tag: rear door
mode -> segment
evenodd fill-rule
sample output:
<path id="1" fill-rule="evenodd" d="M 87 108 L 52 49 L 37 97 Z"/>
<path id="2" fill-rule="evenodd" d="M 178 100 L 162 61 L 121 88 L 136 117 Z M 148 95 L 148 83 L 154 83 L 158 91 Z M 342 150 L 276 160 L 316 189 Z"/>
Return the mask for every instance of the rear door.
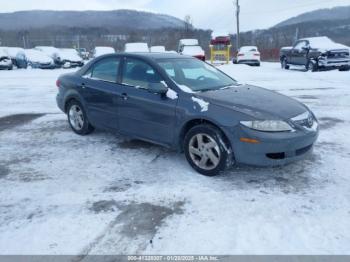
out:
<path id="1" fill-rule="evenodd" d="M 83 75 L 82 82 L 80 87 L 85 101 L 86 101 L 88 114 L 90 121 L 97 126 L 118 129 L 118 124 L 117 118 L 118 116 L 118 99 L 120 95 L 118 80 L 121 57 L 108 57 L 97 62 Z"/>
<path id="2" fill-rule="evenodd" d="M 166 85 L 161 76 L 156 69 L 146 62 L 137 58 L 130 58 L 126 57 L 123 62 L 121 94 L 121 99 L 119 105 L 119 127 L 122 132 L 128 135 L 138 137 L 161 144 L 170 145 L 173 143 L 173 139 L 175 123 L 175 111 L 178 99 L 171 99 L 166 96 L 155 93 L 148 90 L 150 85 L 162 83 Z"/>

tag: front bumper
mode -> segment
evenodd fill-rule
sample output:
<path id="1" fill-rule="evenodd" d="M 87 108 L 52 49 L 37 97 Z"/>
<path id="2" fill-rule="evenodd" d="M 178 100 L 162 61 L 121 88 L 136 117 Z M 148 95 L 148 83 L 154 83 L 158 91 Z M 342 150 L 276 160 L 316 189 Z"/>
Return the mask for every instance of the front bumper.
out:
<path id="1" fill-rule="evenodd" d="M 12 69 L 12 65 L 0 65 L 0 70 L 7 70 Z"/>
<path id="2" fill-rule="evenodd" d="M 35 63 L 29 63 L 28 66 L 30 66 L 35 69 L 54 69 L 56 68 L 55 64 L 49 63 L 51 64 Z"/>
<path id="3" fill-rule="evenodd" d="M 329 59 L 325 58 L 323 59 L 319 59 L 318 64 L 319 67 L 333 68 L 337 68 L 350 66 L 350 59 Z"/>
<path id="4" fill-rule="evenodd" d="M 72 68 L 81 67 L 85 64 L 83 62 L 79 61 L 67 61 L 69 60 L 65 61 L 62 63 L 62 67 L 65 68 Z"/>
<path id="5" fill-rule="evenodd" d="M 279 166 L 303 159 L 312 152 L 313 146 L 318 137 L 319 132 L 318 128 L 315 130 L 298 130 L 294 132 L 276 132 L 274 133 L 257 131 L 240 125 L 234 129 L 230 138 L 232 145 L 235 161 L 239 164 L 244 164 L 258 166 Z M 255 144 L 240 141 L 240 138 L 248 138 L 257 140 L 260 142 Z"/>

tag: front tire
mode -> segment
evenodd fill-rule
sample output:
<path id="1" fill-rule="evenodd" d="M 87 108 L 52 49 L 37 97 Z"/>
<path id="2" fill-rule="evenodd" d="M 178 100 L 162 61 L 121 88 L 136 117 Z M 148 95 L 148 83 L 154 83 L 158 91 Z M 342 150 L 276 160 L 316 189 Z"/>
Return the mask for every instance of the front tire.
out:
<path id="1" fill-rule="evenodd" d="M 94 130 L 93 126 L 89 123 L 86 112 L 85 111 L 82 105 L 79 101 L 75 100 L 71 100 L 73 101 L 70 101 L 67 107 L 67 115 L 69 124 L 72 129 L 76 134 L 81 135 L 87 135 L 94 131 Z"/>
<path id="2" fill-rule="evenodd" d="M 287 63 L 287 58 L 285 57 L 284 56 L 281 60 L 281 65 L 282 69 L 288 70 L 290 67 Z"/>
<path id="3" fill-rule="evenodd" d="M 185 137 L 184 144 L 184 149 L 187 160 L 192 167 L 194 169 L 199 173 L 206 176 L 214 176 L 218 175 L 227 168 L 232 165 L 233 160 L 231 148 L 225 142 L 225 138 L 221 131 L 215 127 L 207 124 L 193 127 L 188 132 Z"/>
<path id="4" fill-rule="evenodd" d="M 310 60 L 309 60 L 307 65 L 306 66 L 307 71 L 316 72 L 318 71 L 318 66 L 316 61 Z"/>

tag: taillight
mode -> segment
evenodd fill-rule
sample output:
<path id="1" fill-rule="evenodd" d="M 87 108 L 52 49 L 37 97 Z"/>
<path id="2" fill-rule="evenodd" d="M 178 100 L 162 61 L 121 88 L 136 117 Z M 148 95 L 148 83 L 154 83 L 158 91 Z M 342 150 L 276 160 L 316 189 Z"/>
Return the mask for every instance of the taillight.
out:
<path id="1" fill-rule="evenodd" d="M 61 82 L 58 78 L 58 80 L 56 80 L 56 85 L 59 89 L 61 85 Z"/>
<path id="2" fill-rule="evenodd" d="M 237 56 L 244 56 L 244 54 L 240 53 L 239 52 Z"/>
<path id="3" fill-rule="evenodd" d="M 255 53 L 254 56 L 260 56 L 260 54 L 259 53 Z"/>

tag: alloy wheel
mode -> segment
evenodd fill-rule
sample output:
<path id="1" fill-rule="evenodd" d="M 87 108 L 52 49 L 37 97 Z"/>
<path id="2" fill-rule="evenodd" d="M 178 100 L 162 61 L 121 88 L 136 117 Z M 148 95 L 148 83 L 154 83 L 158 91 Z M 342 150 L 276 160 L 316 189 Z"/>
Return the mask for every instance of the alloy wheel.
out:
<path id="1" fill-rule="evenodd" d="M 200 168 L 206 170 L 213 170 L 219 165 L 221 157 L 220 149 L 217 143 L 210 135 L 202 133 L 194 135 L 191 139 L 189 143 L 189 154 L 193 162 Z"/>
<path id="2" fill-rule="evenodd" d="M 79 131 L 83 128 L 84 124 L 84 117 L 82 109 L 77 105 L 72 105 L 69 110 L 69 120 L 71 125 L 75 130 Z"/>

